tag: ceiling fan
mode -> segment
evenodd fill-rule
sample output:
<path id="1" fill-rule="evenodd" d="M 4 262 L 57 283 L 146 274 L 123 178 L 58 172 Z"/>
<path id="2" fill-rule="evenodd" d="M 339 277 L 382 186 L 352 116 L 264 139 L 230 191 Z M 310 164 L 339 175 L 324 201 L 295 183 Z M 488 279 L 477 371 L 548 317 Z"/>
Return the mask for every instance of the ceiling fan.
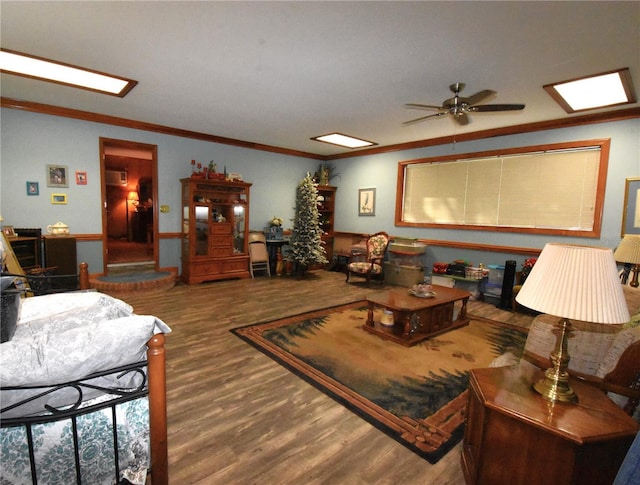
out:
<path id="1" fill-rule="evenodd" d="M 458 124 L 463 125 L 467 125 L 470 121 L 467 113 L 482 112 L 492 112 L 522 110 L 526 106 L 523 104 L 478 104 L 496 95 L 496 91 L 490 90 L 482 90 L 469 97 L 463 97 L 459 94 L 465 88 L 465 83 L 456 83 L 449 86 L 450 90 L 454 93 L 454 97 L 445 100 L 440 106 L 409 103 L 405 105 L 409 109 L 438 110 L 437 113 L 411 120 L 403 123 L 403 125 L 410 125 L 430 118 L 439 117 L 447 114 L 451 115 Z"/>

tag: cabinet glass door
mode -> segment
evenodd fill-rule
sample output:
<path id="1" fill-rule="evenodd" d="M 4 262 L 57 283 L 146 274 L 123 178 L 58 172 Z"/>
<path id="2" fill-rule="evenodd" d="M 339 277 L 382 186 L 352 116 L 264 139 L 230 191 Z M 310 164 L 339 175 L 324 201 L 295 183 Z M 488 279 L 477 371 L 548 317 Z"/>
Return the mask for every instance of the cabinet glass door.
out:
<path id="1" fill-rule="evenodd" d="M 233 250 L 234 254 L 245 254 L 245 232 L 246 220 L 245 207 L 242 205 L 234 205 L 233 208 L 234 217 L 233 238 Z"/>
<path id="2" fill-rule="evenodd" d="M 209 223 L 210 211 L 208 206 L 195 206 L 195 256 L 208 256 L 209 240 Z"/>

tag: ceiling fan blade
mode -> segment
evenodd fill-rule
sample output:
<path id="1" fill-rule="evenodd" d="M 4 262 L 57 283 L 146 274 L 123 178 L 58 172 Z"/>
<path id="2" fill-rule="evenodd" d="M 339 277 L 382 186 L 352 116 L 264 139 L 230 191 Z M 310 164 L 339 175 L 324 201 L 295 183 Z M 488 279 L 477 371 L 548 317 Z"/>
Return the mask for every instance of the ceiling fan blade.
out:
<path id="1" fill-rule="evenodd" d="M 488 105 L 471 106 L 468 111 L 479 112 L 493 112 L 502 111 L 521 110 L 525 108 L 525 104 L 492 104 Z"/>
<path id="2" fill-rule="evenodd" d="M 404 105 L 406 108 L 417 109 L 435 109 L 439 110 L 443 108 L 440 106 L 411 103 L 408 103 Z"/>
<path id="3" fill-rule="evenodd" d="M 497 94 L 496 91 L 490 90 L 484 90 L 466 98 L 460 99 L 462 100 L 471 106 L 476 105 L 488 99 L 489 98 L 493 97 Z"/>
<path id="4" fill-rule="evenodd" d="M 446 114 L 446 112 L 440 112 L 442 113 L 438 113 L 422 117 L 408 121 L 401 123 L 405 126 L 420 122 L 430 118 L 438 117 L 442 116 Z"/>

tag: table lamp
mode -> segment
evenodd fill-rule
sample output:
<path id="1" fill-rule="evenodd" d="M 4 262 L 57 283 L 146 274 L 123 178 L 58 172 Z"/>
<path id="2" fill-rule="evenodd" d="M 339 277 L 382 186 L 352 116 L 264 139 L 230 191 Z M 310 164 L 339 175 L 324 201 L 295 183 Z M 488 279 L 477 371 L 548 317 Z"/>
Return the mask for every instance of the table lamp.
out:
<path id="1" fill-rule="evenodd" d="M 640 270 L 640 235 L 635 235 L 625 234 L 620 244 L 614 254 L 615 260 L 622 263 L 628 263 L 632 265 L 631 270 L 633 274 L 630 286 L 635 287 L 639 287 L 639 281 L 638 281 Z"/>
<path id="2" fill-rule="evenodd" d="M 570 319 L 603 324 L 621 324 L 629 321 L 628 309 L 619 279 L 616 263 L 611 249 L 606 248 L 552 243 L 548 243 L 544 248 L 516 298 L 517 303 L 534 310 L 559 317 L 556 346 L 549 356 L 553 366 L 545 371 L 544 378 L 534 384 L 533 388 L 546 399 L 553 402 L 577 402 L 577 396 L 569 384 L 567 370 L 570 359 L 567 340 L 571 329 Z"/>

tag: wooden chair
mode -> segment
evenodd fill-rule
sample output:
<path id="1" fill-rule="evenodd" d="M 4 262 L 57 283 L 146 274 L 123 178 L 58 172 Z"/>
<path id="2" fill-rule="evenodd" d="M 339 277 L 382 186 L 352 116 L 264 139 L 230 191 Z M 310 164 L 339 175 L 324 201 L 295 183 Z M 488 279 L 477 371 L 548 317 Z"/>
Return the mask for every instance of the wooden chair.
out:
<path id="1" fill-rule="evenodd" d="M 270 268 L 269 255 L 266 243 L 266 238 L 264 234 L 260 232 L 253 232 L 249 234 L 250 273 L 252 278 L 254 278 L 254 271 L 266 271 L 267 276 L 271 277 Z"/>
<path id="2" fill-rule="evenodd" d="M 379 232 L 368 237 L 366 241 L 366 250 L 354 249 L 352 251 L 347 265 L 346 282 L 349 282 L 350 276 L 358 276 L 366 279 L 367 284 L 373 279 L 378 279 L 381 284 L 384 280 L 383 267 L 382 263 L 390 240 L 389 235 L 385 232 Z"/>

